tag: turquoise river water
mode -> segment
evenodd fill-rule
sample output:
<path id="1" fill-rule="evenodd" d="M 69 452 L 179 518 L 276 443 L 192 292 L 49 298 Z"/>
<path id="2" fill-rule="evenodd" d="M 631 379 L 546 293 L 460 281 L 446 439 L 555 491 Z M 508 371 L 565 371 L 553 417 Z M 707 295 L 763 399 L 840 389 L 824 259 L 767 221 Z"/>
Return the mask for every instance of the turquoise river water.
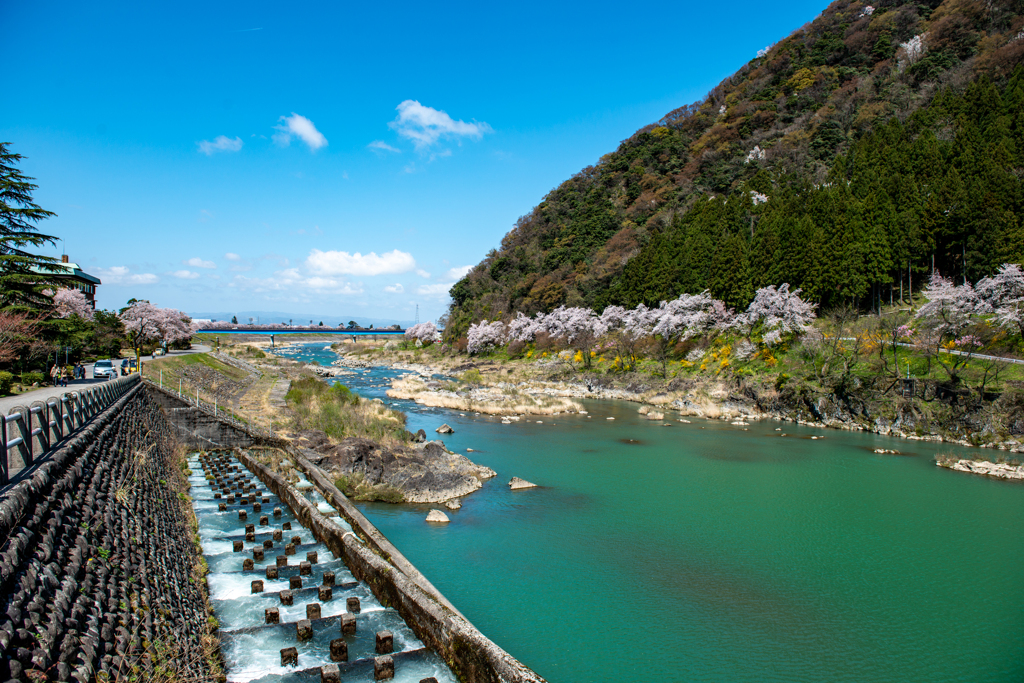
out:
<path id="1" fill-rule="evenodd" d="M 362 504 L 363 512 L 485 635 L 552 682 L 626 681 L 989 682 L 1024 682 L 1024 486 L 944 470 L 934 466 L 935 453 L 967 449 L 768 421 L 745 428 L 710 420 L 651 422 L 639 415 L 635 403 L 587 401 L 588 415 L 548 416 L 506 425 L 491 417 L 428 408 L 385 398 L 386 382 L 396 371 L 376 369 L 339 379 L 366 397 L 381 397 L 408 414 L 408 428 L 429 433 L 446 421 L 456 432 L 443 438 L 448 448 L 494 469 L 499 475 L 467 498 L 445 527 L 423 521 L 431 506 Z M 327 364 L 336 358 L 319 343 L 294 346 L 282 353 Z M 512 493 L 506 485 L 513 475 L 537 483 L 541 487 Z M 873 454 L 877 447 L 900 449 L 901 456 Z"/>

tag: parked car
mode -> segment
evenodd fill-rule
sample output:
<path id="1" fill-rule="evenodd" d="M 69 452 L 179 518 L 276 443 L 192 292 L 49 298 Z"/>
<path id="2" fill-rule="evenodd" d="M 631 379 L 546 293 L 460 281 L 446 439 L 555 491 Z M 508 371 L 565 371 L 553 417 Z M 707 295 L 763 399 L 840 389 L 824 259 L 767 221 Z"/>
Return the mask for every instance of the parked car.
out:
<path id="1" fill-rule="evenodd" d="M 137 365 L 137 361 L 134 359 L 123 359 L 121 365 L 121 375 L 128 375 L 138 371 Z"/>
<path id="2" fill-rule="evenodd" d="M 108 379 L 117 377 L 118 373 L 111 360 L 97 360 L 93 366 L 93 379 Z"/>

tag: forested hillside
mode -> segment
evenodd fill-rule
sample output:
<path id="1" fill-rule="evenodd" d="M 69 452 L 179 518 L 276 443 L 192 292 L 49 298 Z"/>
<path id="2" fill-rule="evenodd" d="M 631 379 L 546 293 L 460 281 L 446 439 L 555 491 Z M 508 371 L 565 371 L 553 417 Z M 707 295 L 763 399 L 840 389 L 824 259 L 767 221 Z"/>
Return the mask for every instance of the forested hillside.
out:
<path id="1" fill-rule="evenodd" d="M 866 309 L 917 290 L 933 266 L 946 276 L 973 281 L 994 273 L 999 264 L 1024 260 L 1024 0 L 862 3 L 838 0 L 813 21 L 758 56 L 696 104 L 680 108 L 634 134 L 611 153 L 554 189 L 506 235 L 499 246 L 452 288 L 447 337 L 462 337 L 471 322 L 568 306 L 647 305 L 706 289 L 733 307 L 745 306 L 759 287 L 787 282 L 824 307 L 851 303 Z"/>

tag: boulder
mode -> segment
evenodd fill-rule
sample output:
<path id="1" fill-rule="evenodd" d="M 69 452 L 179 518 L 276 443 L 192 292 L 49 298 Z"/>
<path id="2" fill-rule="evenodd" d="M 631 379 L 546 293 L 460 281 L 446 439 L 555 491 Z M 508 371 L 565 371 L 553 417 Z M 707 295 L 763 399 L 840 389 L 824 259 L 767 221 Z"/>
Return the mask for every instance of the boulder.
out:
<path id="1" fill-rule="evenodd" d="M 463 504 L 458 500 L 454 499 L 452 500 L 446 501 L 445 505 L 448 509 L 453 510 L 459 510 Z"/>
<path id="2" fill-rule="evenodd" d="M 446 514 L 439 510 L 434 509 L 429 512 L 426 518 L 426 522 L 437 523 L 447 523 L 450 521 Z"/>
<path id="3" fill-rule="evenodd" d="M 442 426 L 436 429 L 436 432 L 442 434 L 451 434 L 455 432 L 448 424 L 443 424 Z"/>
<path id="4" fill-rule="evenodd" d="M 516 490 L 536 487 L 537 485 L 533 483 L 529 482 L 517 477 L 513 477 L 509 482 L 509 486 L 511 490 Z"/>
<path id="5" fill-rule="evenodd" d="M 411 440 L 415 443 L 424 443 L 427 439 L 425 431 L 422 429 L 420 429 L 413 435 Z"/>

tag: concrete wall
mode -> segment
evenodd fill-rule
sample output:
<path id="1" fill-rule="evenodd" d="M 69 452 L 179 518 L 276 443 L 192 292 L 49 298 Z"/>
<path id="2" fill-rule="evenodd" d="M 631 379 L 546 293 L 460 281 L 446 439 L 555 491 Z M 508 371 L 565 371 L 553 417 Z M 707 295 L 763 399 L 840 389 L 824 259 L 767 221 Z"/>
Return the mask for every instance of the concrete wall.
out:
<path id="1" fill-rule="evenodd" d="M 252 430 L 248 430 L 245 425 L 231 421 L 226 415 L 216 416 L 208 410 L 198 408 L 173 392 L 147 382 L 146 389 L 150 397 L 163 411 L 182 445 L 190 449 L 204 450 L 232 449 L 237 447 L 266 446 L 284 447 L 287 442 L 259 434 Z"/>
<path id="2" fill-rule="evenodd" d="M 172 429 L 140 383 L 87 424 L 28 477 L 12 486 L 0 499 L 0 645 L 0 681 L 50 680 L 92 682 L 104 671 L 110 680 L 127 680 L 131 669 L 138 666 L 137 680 L 151 680 L 154 661 L 173 660 L 182 680 L 213 680 L 203 646 L 209 636 L 204 581 L 194 573 L 201 555 L 192 540 L 191 507 L 177 495 L 187 487 Z"/>
<path id="3" fill-rule="evenodd" d="M 369 585 L 380 602 L 396 609 L 420 639 L 439 654 L 461 681 L 476 683 L 543 683 L 544 679 L 489 640 L 458 612 L 402 556 L 399 562 L 393 561 L 401 556 L 374 526 L 360 514 L 328 480 L 329 491 L 319 482 L 325 478 L 322 472 L 295 452 L 290 453 L 335 505 L 357 533 L 349 532 L 321 513 L 280 475 L 272 471 L 245 452 L 239 452 L 239 458 L 271 490 L 290 506 L 300 520 L 345 563 L 356 577 Z"/>

